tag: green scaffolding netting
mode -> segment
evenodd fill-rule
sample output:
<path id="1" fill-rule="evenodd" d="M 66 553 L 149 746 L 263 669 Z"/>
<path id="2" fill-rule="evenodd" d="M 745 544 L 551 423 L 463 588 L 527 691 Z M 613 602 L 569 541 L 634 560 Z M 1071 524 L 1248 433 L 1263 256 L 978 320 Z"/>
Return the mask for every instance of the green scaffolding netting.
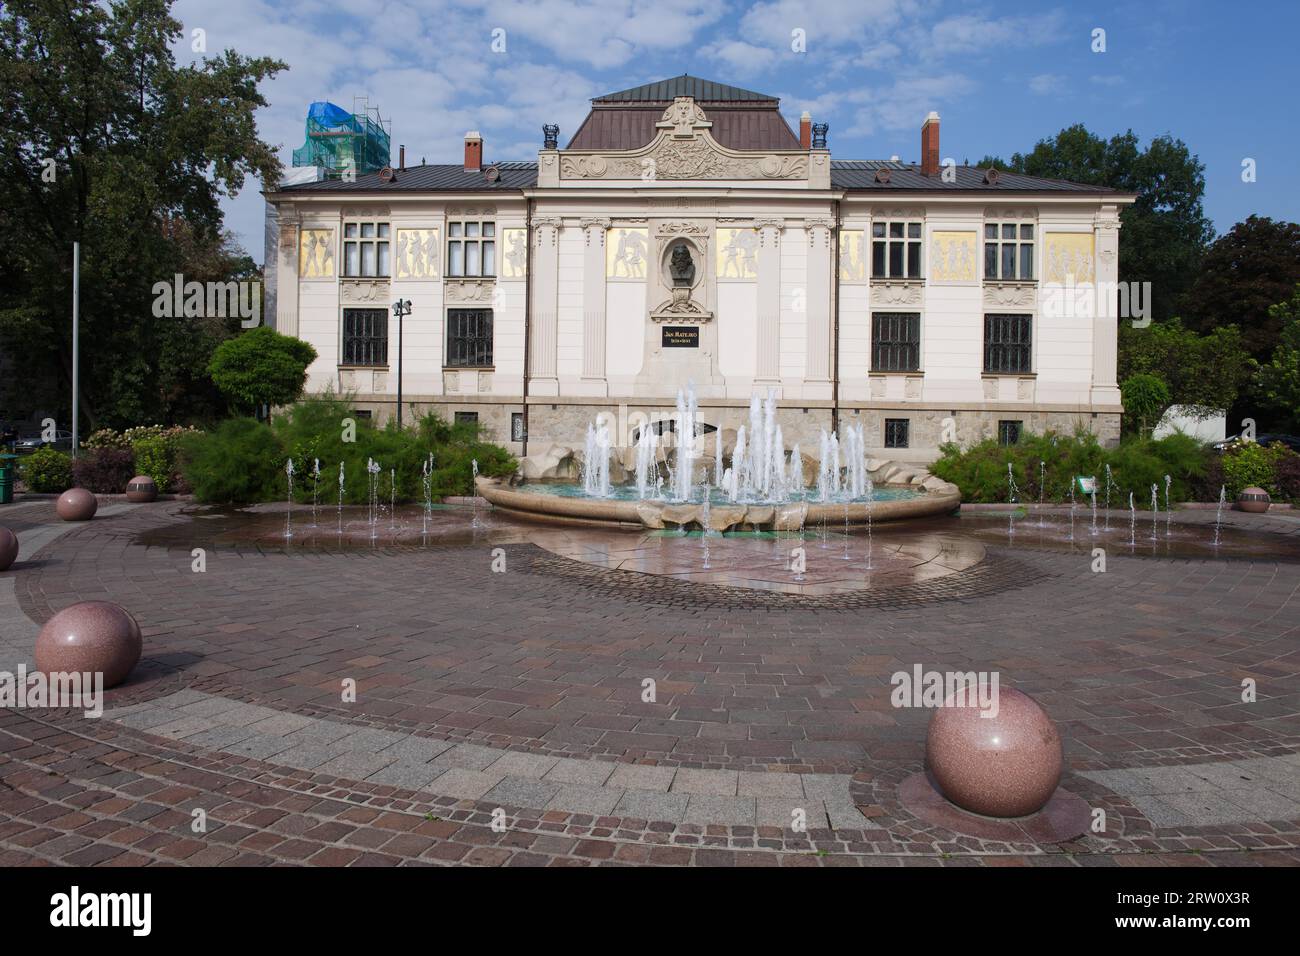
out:
<path id="1" fill-rule="evenodd" d="M 379 120 L 377 110 L 373 119 L 367 112 L 354 113 L 332 103 L 323 101 L 310 104 L 305 125 L 305 143 L 293 152 L 292 166 L 320 166 L 333 173 L 341 173 L 350 169 L 359 174 L 369 173 L 389 165 L 390 153 L 390 135 Z"/>

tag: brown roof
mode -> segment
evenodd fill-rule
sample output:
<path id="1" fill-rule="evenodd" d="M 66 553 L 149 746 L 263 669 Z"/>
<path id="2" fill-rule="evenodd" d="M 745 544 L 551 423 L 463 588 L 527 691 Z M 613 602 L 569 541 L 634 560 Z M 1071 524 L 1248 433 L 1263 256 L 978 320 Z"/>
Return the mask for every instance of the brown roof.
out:
<path id="1" fill-rule="evenodd" d="M 669 103 L 663 103 L 648 108 L 642 105 L 623 107 L 596 106 L 590 113 L 566 148 L 576 150 L 623 150 L 640 148 L 651 142 L 659 132 L 656 127 Z M 708 119 L 713 124 L 709 131 L 722 146 L 739 150 L 796 150 L 800 148 L 798 140 L 776 107 L 744 108 L 714 106 L 704 108 Z"/>

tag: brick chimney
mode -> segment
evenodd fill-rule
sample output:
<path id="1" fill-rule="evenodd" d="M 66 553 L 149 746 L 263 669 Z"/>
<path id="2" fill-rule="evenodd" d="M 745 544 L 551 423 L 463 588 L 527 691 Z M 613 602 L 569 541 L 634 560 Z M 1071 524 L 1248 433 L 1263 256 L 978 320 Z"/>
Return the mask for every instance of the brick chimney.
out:
<path id="1" fill-rule="evenodd" d="M 465 134 L 464 145 L 464 171 L 469 172 L 475 172 L 480 170 L 482 166 L 482 137 L 478 131 L 470 131 Z"/>
<path id="2" fill-rule="evenodd" d="M 800 121 L 800 130 L 799 137 L 801 149 L 808 150 L 811 148 L 812 138 L 811 126 L 812 120 L 810 112 L 804 111 L 801 116 Z"/>
<path id="3" fill-rule="evenodd" d="M 940 147 L 939 143 L 940 119 L 938 112 L 931 111 L 923 123 L 922 132 L 922 150 L 921 171 L 924 176 L 935 176 L 939 174 L 940 160 Z"/>

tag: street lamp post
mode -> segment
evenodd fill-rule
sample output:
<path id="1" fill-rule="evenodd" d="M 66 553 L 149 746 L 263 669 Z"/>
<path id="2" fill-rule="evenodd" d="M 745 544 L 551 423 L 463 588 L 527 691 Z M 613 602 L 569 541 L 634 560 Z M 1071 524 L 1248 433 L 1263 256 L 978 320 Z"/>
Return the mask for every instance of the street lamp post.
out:
<path id="1" fill-rule="evenodd" d="M 397 421 L 400 429 L 402 425 L 402 398 L 403 352 L 402 344 L 403 322 L 404 317 L 410 314 L 412 307 L 409 299 L 404 300 L 400 299 L 393 303 L 392 310 L 398 320 L 397 393 Z"/>

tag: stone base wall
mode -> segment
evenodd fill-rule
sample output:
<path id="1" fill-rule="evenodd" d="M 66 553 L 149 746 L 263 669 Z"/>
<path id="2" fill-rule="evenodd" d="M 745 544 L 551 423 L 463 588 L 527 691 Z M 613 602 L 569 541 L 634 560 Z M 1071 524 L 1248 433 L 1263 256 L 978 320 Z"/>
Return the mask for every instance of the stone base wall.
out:
<path id="1" fill-rule="evenodd" d="M 1019 421 L 1024 432 L 1040 433 L 1049 429 L 1068 436 L 1080 428 L 1095 433 L 1103 445 L 1112 446 L 1119 442 L 1121 415 L 1112 412 L 974 409 L 924 409 L 911 406 L 872 408 L 845 405 L 840 408 L 840 428 L 862 425 L 868 456 L 926 464 L 936 459 L 946 431 L 963 447 L 998 436 L 1000 421 Z M 578 402 L 565 398 L 549 403 L 545 398 L 529 403 L 529 455 L 542 454 L 553 445 L 582 449 L 588 426 L 602 415 L 615 445 L 633 446 L 638 430 L 646 423 L 675 420 L 676 405 L 620 403 L 616 400 L 589 400 Z M 487 438 L 519 456 L 523 443 L 511 441 L 512 415 L 523 412 L 522 398 L 455 397 L 407 400 L 405 415 L 417 417 L 432 409 L 451 422 L 458 412 L 475 412 Z M 778 406 L 778 419 L 787 451 L 797 442 L 805 454 L 816 456 L 822 429 L 831 429 L 831 409 L 828 403 L 781 402 Z M 731 452 L 739 426 L 749 427 L 749 403 L 709 401 L 699 407 L 699 422 L 723 430 L 724 452 Z M 910 423 L 908 448 L 885 448 L 885 419 L 905 419 Z M 355 408 L 369 410 L 380 425 L 396 412 L 393 401 L 358 395 Z M 714 438 L 711 430 L 704 438 L 704 453 L 712 454 Z"/>

